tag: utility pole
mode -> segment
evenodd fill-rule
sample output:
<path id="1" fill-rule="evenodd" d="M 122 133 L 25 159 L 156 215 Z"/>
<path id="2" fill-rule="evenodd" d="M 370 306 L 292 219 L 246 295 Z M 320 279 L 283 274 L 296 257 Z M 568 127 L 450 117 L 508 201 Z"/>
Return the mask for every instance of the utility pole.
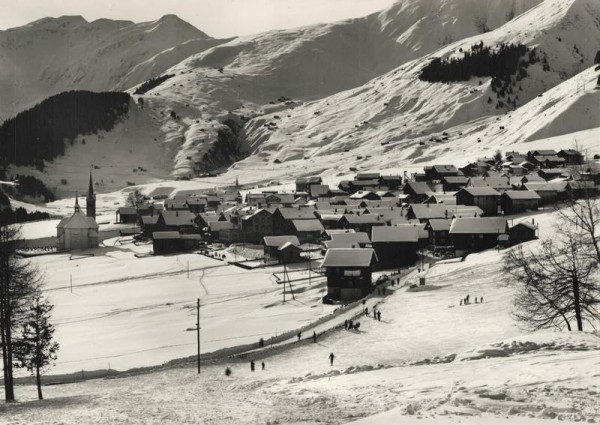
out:
<path id="1" fill-rule="evenodd" d="M 201 370 L 200 355 L 200 298 L 198 298 L 197 301 L 197 365 L 198 373 L 199 375 Z"/>
<path id="2" fill-rule="evenodd" d="M 70 292 L 73 293 L 72 289 L 73 289 L 72 274 L 70 276 Z"/>
<path id="3" fill-rule="evenodd" d="M 310 240 L 308 243 L 308 272 L 309 282 L 309 286 L 311 286 L 311 253 Z"/>
<path id="4" fill-rule="evenodd" d="M 189 280 L 189 259 L 187 262 L 187 277 Z"/>

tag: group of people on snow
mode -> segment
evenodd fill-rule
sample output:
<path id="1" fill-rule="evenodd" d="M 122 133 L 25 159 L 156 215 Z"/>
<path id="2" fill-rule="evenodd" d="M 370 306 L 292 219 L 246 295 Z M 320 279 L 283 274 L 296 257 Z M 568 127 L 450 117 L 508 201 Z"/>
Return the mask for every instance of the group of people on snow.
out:
<path id="1" fill-rule="evenodd" d="M 465 305 L 469 305 L 470 303 L 470 296 L 468 293 L 467 296 L 462 299 L 459 300 L 459 304 L 460 306 Z M 483 296 L 479 297 L 481 298 L 475 297 L 474 299 L 476 305 L 479 301 L 479 303 L 483 303 Z"/>

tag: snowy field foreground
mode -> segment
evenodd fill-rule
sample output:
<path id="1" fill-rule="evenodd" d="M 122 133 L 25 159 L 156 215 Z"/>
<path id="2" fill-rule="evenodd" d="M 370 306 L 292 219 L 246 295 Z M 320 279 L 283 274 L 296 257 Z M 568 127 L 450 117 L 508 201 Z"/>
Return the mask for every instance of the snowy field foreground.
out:
<path id="1" fill-rule="evenodd" d="M 310 330 L 303 334 L 303 341 L 279 345 L 233 357 L 224 356 L 205 362 L 198 377 L 194 362 L 165 366 L 144 374 L 131 373 L 115 377 L 44 387 L 47 400 L 37 402 L 34 385 L 17 386 L 18 405 L 0 405 L 0 414 L 13 423 L 92 423 L 315 424 L 319 423 L 376 425 L 396 423 L 419 424 L 541 424 L 554 419 L 566 423 L 600 421 L 600 339 L 596 333 L 558 332 L 524 333 L 510 317 L 512 289 L 503 283 L 500 272 L 502 252 L 492 250 L 468 256 L 464 262 L 441 262 L 425 272 L 427 285 L 416 292 L 406 287 L 417 278 L 413 271 L 386 297 L 375 296 L 366 303 L 371 311 L 375 305 L 382 313 L 381 322 L 362 316 L 359 332 L 343 331 L 343 315 L 320 325 L 318 343 L 312 343 Z M 115 246 L 104 255 L 80 261 L 55 256 L 39 257 L 39 261 L 48 259 L 48 292 L 56 306 L 57 337 L 61 345 L 57 370 L 63 371 L 106 364 L 160 364 L 160 360 L 194 354 L 194 333 L 184 331 L 194 323 L 193 302 L 197 294 L 203 298 L 202 329 L 205 349 L 220 347 L 226 337 L 234 345 L 284 326 L 292 328 L 315 320 L 327 311 L 317 300 L 318 289 L 306 289 L 298 303 L 279 304 L 281 292 L 262 269 L 250 272 L 198 255 L 134 258 L 135 249 Z M 556 215 L 542 212 L 533 215 L 543 237 L 552 234 Z M 78 275 L 73 295 L 64 278 L 85 263 L 87 271 Z M 459 298 L 484 296 L 484 302 L 460 307 Z M 165 272 L 150 278 L 135 279 L 135 275 L 156 273 L 155 266 Z M 257 371 L 251 373 L 248 361 L 256 360 Z M 227 378 L 223 372 L 227 365 L 234 372 Z M 333 352 L 336 357 L 332 367 L 327 357 Z M 192 278 L 186 277 L 189 259 Z"/>

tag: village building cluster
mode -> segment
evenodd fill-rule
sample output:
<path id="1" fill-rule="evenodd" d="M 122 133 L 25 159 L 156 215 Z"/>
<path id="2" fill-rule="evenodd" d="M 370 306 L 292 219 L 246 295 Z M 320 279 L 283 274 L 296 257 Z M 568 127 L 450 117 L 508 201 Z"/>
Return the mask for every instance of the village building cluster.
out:
<path id="1" fill-rule="evenodd" d="M 319 176 L 299 177 L 295 183 L 295 190 L 287 192 L 263 190 L 242 196 L 238 185 L 228 189 L 205 191 L 181 190 L 170 196 L 156 192 L 141 207 L 122 207 L 116 213 L 117 222 L 131 224 L 136 234 L 152 240 L 154 254 L 159 255 L 199 249 L 210 243 L 263 245 L 265 262 L 286 263 L 307 261 L 307 253 L 316 252 L 324 256 L 321 267 L 328 283 L 327 302 L 346 302 L 359 299 L 372 289 L 371 271 L 413 266 L 425 252 L 437 257 L 460 256 L 496 247 L 506 247 L 538 238 L 536 221 L 520 221 L 511 216 L 586 194 L 595 195 L 600 184 L 600 174 L 586 165 L 582 154 L 574 150 L 536 150 L 525 153 L 506 152 L 503 158 L 482 158 L 461 168 L 450 165 L 425 166 L 423 173 L 386 175 L 375 172 L 360 172 L 351 180 L 341 181 L 336 189 L 326 185 Z"/>

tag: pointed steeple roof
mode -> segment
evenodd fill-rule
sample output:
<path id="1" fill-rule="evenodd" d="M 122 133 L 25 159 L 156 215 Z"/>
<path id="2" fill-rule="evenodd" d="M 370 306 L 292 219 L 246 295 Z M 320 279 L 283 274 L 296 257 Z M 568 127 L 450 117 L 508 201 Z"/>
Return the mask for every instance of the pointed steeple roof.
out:
<path id="1" fill-rule="evenodd" d="M 89 180 L 88 195 L 89 196 L 93 196 L 94 194 L 93 184 L 92 177 L 92 171 L 90 170 Z"/>
<path id="2" fill-rule="evenodd" d="M 78 201 L 78 194 L 76 191 L 76 197 L 74 209 L 75 212 L 79 212 L 80 211 L 80 207 Z"/>

